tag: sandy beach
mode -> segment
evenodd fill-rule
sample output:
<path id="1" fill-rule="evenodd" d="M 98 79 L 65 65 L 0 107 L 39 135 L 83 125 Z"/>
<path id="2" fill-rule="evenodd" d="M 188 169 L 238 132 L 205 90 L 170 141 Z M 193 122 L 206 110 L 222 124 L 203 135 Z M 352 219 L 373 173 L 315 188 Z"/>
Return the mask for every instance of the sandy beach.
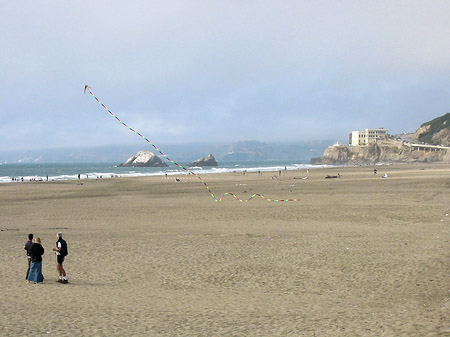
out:
<path id="1" fill-rule="evenodd" d="M 377 175 L 373 175 L 373 167 L 320 169 L 268 173 L 235 173 L 203 176 L 217 197 L 230 191 L 245 199 L 258 192 L 272 199 L 299 198 L 299 202 L 270 203 L 259 198 L 241 203 L 228 196 L 220 203 L 215 203 L 201 182 L 193 176 L 168 177 L 124 178 L 50 182 L 0 183 L 0 268 L 1 272 L 0 336 L 377 336 L 450 336 L 450 169 L 450 165 L 410 165 L 379 166 Z M 40 237 L 46 251 L 43 257 L 44 283 L 35 285 L 25 283 L 26 256 L 23 248 L 29 232 Z M 56 258 L 52 250 L 59 230 L 70 246 L 65 265 L 70 284 L 57 284 Z M 323 179 L 339 173 L 341 178 Z M 386 172 L 389 178 L 380 178 Z"/>

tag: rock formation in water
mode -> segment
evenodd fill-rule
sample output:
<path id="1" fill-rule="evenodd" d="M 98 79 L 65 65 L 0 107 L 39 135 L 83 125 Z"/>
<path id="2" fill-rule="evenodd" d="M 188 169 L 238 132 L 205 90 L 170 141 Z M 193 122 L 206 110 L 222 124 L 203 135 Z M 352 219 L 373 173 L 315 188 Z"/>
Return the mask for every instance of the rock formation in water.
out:
<path id="1" fill-rule="evenodd" d="M 119 165 L 119 167 L 165 167 L 169 166 L 165 163 L 157 156 L 152 152 L 147 150 L 143 150 L 141 151 L 140 151 L 135 155 L 129 158 L 126 162 Z"/>
<path id="2" fill-rule="evenodd" d="M 218 164 L 213 155 L 211 154 L 210 154 L 205 158 L 201 158 L 195 161 L 188 164 L 187 166 L 194 167 L 192 166 L 197 166 L 201 167 L 206 166 L 218 166 Z"/>

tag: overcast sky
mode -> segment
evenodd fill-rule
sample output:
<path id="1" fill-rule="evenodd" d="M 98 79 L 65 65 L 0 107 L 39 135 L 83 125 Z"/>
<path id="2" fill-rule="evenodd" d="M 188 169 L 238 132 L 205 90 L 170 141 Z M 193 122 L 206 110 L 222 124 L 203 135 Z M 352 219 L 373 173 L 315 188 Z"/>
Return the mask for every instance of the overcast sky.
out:
<path id="1" fill-rule="evenodd" d="M 83 86 L 88 83 L 96 95 L 120 118 L 156 144 L 249 140 L 272 141 L 298 141 L 327 139 L 346 140 L 350 131 L 376 127 L 387 127 L 390 133 L 414 131 L 423 123 L 450 111 L 450 1 L 232 1 L 115 1 L 16 1 L 1 1 L 0 10 L 0 150 L 122 144 L 134 144 L 144 141 L 118 123 L 89 95 L 83 95 Z"/>

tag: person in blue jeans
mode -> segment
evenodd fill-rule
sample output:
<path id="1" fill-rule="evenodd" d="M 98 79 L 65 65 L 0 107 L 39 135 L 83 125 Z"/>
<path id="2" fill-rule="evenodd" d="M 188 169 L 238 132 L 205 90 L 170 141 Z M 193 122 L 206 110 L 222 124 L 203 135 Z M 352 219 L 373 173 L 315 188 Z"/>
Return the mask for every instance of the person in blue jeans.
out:
<path id="1" fill-rule="evenodd" d="M 31 261 L 29 274 L 27 279 L 28 283 L 39 283 L 43 282 L 44 278 L 42 271 L 42 255 L 44 255 L 44 249 L 42 245 L 39 237 L 36 237 L 33 244 L 31 245 L 30 250 Z"/>

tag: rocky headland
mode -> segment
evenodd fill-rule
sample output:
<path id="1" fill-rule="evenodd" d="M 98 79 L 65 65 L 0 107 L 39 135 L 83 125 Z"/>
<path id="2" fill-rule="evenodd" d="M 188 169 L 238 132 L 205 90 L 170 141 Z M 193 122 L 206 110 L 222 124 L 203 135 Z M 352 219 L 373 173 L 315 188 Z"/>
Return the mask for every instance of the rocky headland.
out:
<path id="1" fill-rule="evenodd" d="M 334 165 L 337 164 L 356 164 L 399 163 L 432 162 L 450 162 L 450 152 L 448 147 L 450 142 L 450 112 L 429 122 L 423 123 L 416 132 L 405 137 L 401 135 L 390 136 L 385 139 L 380 139 L 375 142 L 368 145 L 362 145 L 356 146 L 337 144 L 327 147 L 321 157 L 312 158 L 310 162 L 312 164 Z"/>
<path id="2" fill-rule="evenodd" d="M 336 164 L 366 164 L 389 163 L 403 163 L 426 162 L 431 162 L 450 161 L 448 150 L 418 149 L 415 147 L 399 142 L 387 139 L 369 145 L 361 146 L 356 146 L 334 145 L 326 148 L 322 157 L 315 158 L 311 159 L 311 164 L 335 165 Z"/>

